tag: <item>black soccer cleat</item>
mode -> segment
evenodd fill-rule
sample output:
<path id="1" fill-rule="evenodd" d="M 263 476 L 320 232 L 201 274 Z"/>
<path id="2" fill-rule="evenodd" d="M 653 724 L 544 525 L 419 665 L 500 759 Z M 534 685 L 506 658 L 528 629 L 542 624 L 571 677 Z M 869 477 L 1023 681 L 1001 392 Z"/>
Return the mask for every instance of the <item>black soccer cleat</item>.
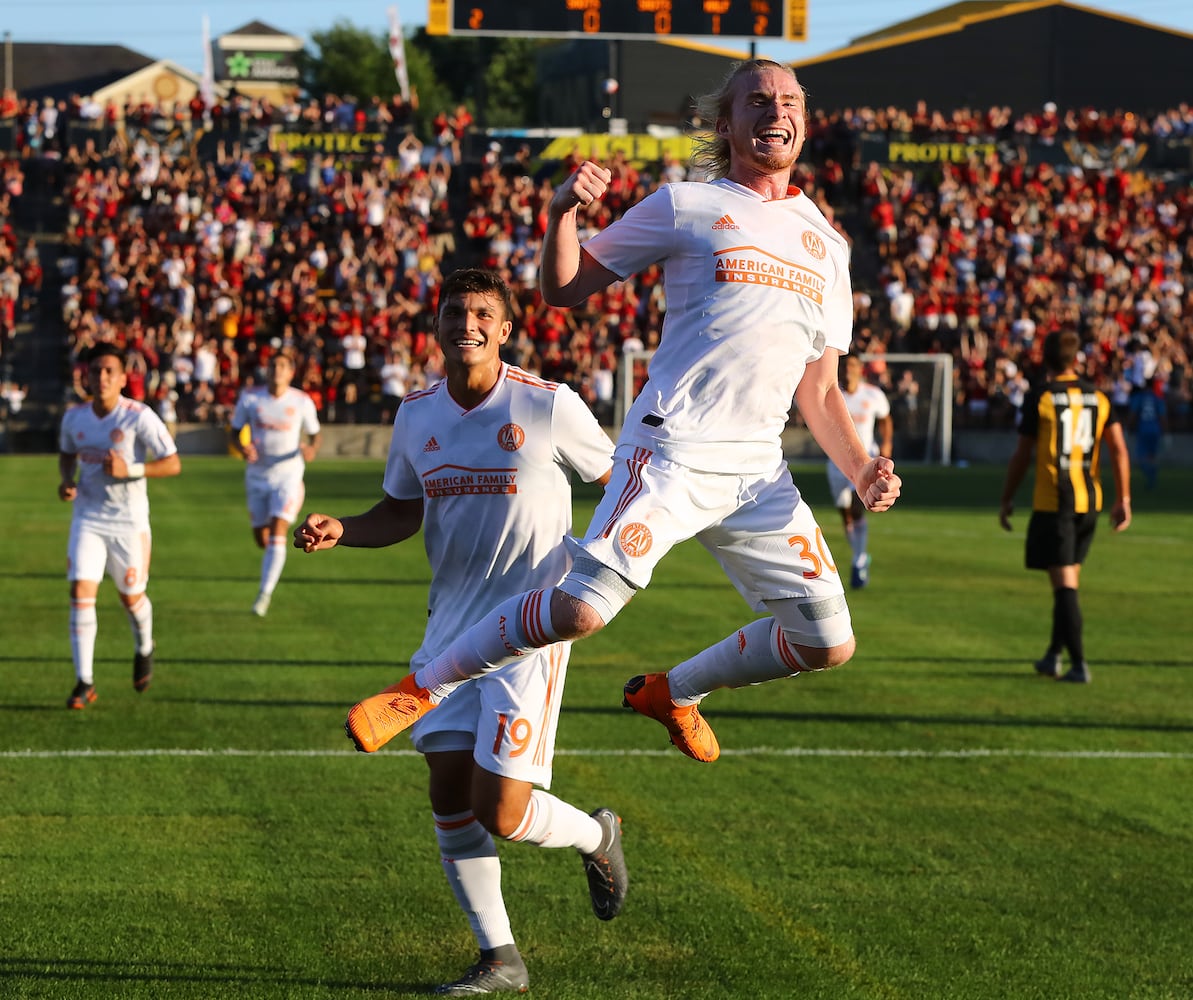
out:
<path id="1" fill-rule="evenodd" d="M 628 887 L 628 877 L 621 842 L 621 820 L 611 809 L 601 808 L 590 814 L 601 824 L 603 832 L 601 843 L 592 854 L 582 854 L 594 914 L 601 920 L 611 920 L 620 913 Z"/>
<path id="2" fill-rule="evenodd" d="M 152 680 L 153 672 L 154 648 L 147 654 L 136 653 L 133 662 L 133 687 L 138 692 L 142 692 L 148 688 Z"/>
<path id="3" fill-rule="evenodd" d="M 1087 684 L 1091 682 L 1092 678 L 1090 671 L 1087 664 L 1083 662 L 1080 665 L 1072 667 L 1068 672 L 1059 677 L 1060 682 L 1081 683 Z"/>
<path id="4" fill-rule="evenodd" d="M 1034 669 L 1040 675 L 1052 678 L 1059 678 L 1062 672 L 1062 659 L 1060 654 L 1053 655 L 1047 654 L 1044 657 L 1034 662 Z"/>
<path id="5" fill-rule="evenodd" d="M 79 681 L 74 688 L 66 704 L 70 710 L 82 710 L 88 705 L 93 703 L 97 700 L 97 696 L 94 684 L 89 684 Z"/>

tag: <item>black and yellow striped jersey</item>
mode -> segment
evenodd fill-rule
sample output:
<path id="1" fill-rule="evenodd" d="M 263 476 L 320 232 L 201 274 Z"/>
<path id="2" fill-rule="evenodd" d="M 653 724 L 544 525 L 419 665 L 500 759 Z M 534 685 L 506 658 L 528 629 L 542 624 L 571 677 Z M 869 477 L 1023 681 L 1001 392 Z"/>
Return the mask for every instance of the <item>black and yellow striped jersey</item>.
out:
<path id="1" fill-rule="evenodd" d="M 1115 420 L 1109 398 L 1089 381 L 1072 376 L 1063 376 L 1047 382 L 1030 392 L 1023 405 L 1020 433 L 1033 439 L 1036 445 L 1036 470 L 1032 509 L 1044 512 L 1084 513 L 1102 510 L 1102 492 L 1099 477 L 1099 454 L 1104 429 Z"/>

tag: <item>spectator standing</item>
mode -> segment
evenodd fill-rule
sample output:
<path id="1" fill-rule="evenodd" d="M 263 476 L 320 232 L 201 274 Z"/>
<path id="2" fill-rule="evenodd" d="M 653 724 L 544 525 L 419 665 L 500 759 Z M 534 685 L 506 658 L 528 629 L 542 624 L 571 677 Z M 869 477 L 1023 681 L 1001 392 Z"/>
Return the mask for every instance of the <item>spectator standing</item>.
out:
<path id="1" fill-rule="evenodd" d="M 343 364 L 345 372 L 344 381 L 344 388 L 352 387 L 357 395 L 367 390 L 367 358 L 368 340 L 359 327 L 354 322 L 341 339 L 341 346 L 343 353 Z"/>
<path id="2" fill-rule="evenodd" d="M 28 387 L 14 380 L 4 379 L 0 384 L 0 421 L 16 418 L 21 411 L 28 394 Z"/>
<path id="3" fill-rule="evenodd" d="M 407 391 L 408 380 L 410 376 L 410 365 L 405 356 L 398 353 L 388 345 L 385 350 L 384 360 L 379 372 L 382 405 L 381 422 L 386 425 L 392 422 Z"/>

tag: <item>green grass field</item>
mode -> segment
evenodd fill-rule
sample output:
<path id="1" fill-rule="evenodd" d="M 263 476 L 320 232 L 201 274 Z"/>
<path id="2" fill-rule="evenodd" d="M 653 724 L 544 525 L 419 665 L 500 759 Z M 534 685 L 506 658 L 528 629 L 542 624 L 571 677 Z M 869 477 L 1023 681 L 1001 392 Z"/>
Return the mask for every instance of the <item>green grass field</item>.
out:
<path id="1" fill-rule="evenodd" d="M 586 810 L 607 804 L 621 813 L 632 885 L 623 916 L 607 924 L 594 920 L 576 853 L 501 845 L 506 896 L 536 998 L 907 998 L 1193 998 L 1193 659 L 1188 594 L 1193 470 L 1165 470 L 1156 493 L 1136 492 L 1134 526 L 1114 536 L 1104 522 L 1082 580 L 1091 686 L 1066 686 L 1035 677 L 1030 667 L 1047 640 L 1051 600 L 1044 577 L 1021 568 L 1029 496 L 1024 488 L 1013 536 L 996 525 L 1001 468 L 907 468 L 900 506 L 872 520 L 873 585 L 850 598 L 860 652 L 836 672 L 713 695 L 704 706 L 726 752 L 714 766 L 697 765 L 668 746 L 660 727 L 620 708 L 620 684 L 635 672 L 666 667 L 736 628 L 751 615 L 699 546 L 681 546 L 614 626 L 576 649 L 565 699 L 553 790 Z M 185 458 L 182 477 L 152 483 L 157 664 L 154 687 L 139 696 L 130 687 L 131 636 L 110 582 L 101 587 L 96 672 L 100 701 L 82 713 L 63 707 L 72 685 L 64 556 L 70 510 L 57 501 L 54 457 L 0 456 L 0 608 L 0 998 L 369 998 L 418 996 L 472 962 L 475 945 L 441 873 L 425 794 L 425 766 L 403 738 L 373 757 L 353 753 L 340 728 L 348 706 L 402 675 L 421 634 L 428 578 L 420 545 L 291 556 L 268 618 L 251 616 L 259 562 L 243 508 L 240 464 L 226 458 Z M 380 495 L 380 464 L 326 460 L 309 469 L 307 508 L 352 514 Z M 796 470 L 839 557 L 846 549 L 820 466 Z M 581 527 L 594 498 L 584 495 L 577 510 Z"/>

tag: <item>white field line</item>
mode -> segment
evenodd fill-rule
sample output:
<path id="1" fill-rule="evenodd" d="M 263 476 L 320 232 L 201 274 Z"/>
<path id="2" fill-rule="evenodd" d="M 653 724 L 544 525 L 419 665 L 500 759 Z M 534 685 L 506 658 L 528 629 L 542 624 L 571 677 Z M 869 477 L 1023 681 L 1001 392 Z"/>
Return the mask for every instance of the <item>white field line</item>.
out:
<path id="1" fill-rule="evenodd" d="M 756 747 L 721 750 L 721 757 L 807 757 L 939 759 L 1000 758 L 1144 760 L 1193 760 L 1193 752 L 1086 750 L 1044 750 L 981 748 L 949 750 L 891 749 L 886 750 L 796 747 Z M 219 758 L 244 757 L 295 757 L 299 758 L 359 756 L 355 750 L 307 749 L 159 748 L 140 749 L 10 750 L 0 752 L 0 760 L 47 759 L 173 757 Z M 665 757 L 676 755 L 673 749 L 557 749 L 556 757 Z M 418 757 L 416 750 L 386 750 L 380 757 Z"/>

